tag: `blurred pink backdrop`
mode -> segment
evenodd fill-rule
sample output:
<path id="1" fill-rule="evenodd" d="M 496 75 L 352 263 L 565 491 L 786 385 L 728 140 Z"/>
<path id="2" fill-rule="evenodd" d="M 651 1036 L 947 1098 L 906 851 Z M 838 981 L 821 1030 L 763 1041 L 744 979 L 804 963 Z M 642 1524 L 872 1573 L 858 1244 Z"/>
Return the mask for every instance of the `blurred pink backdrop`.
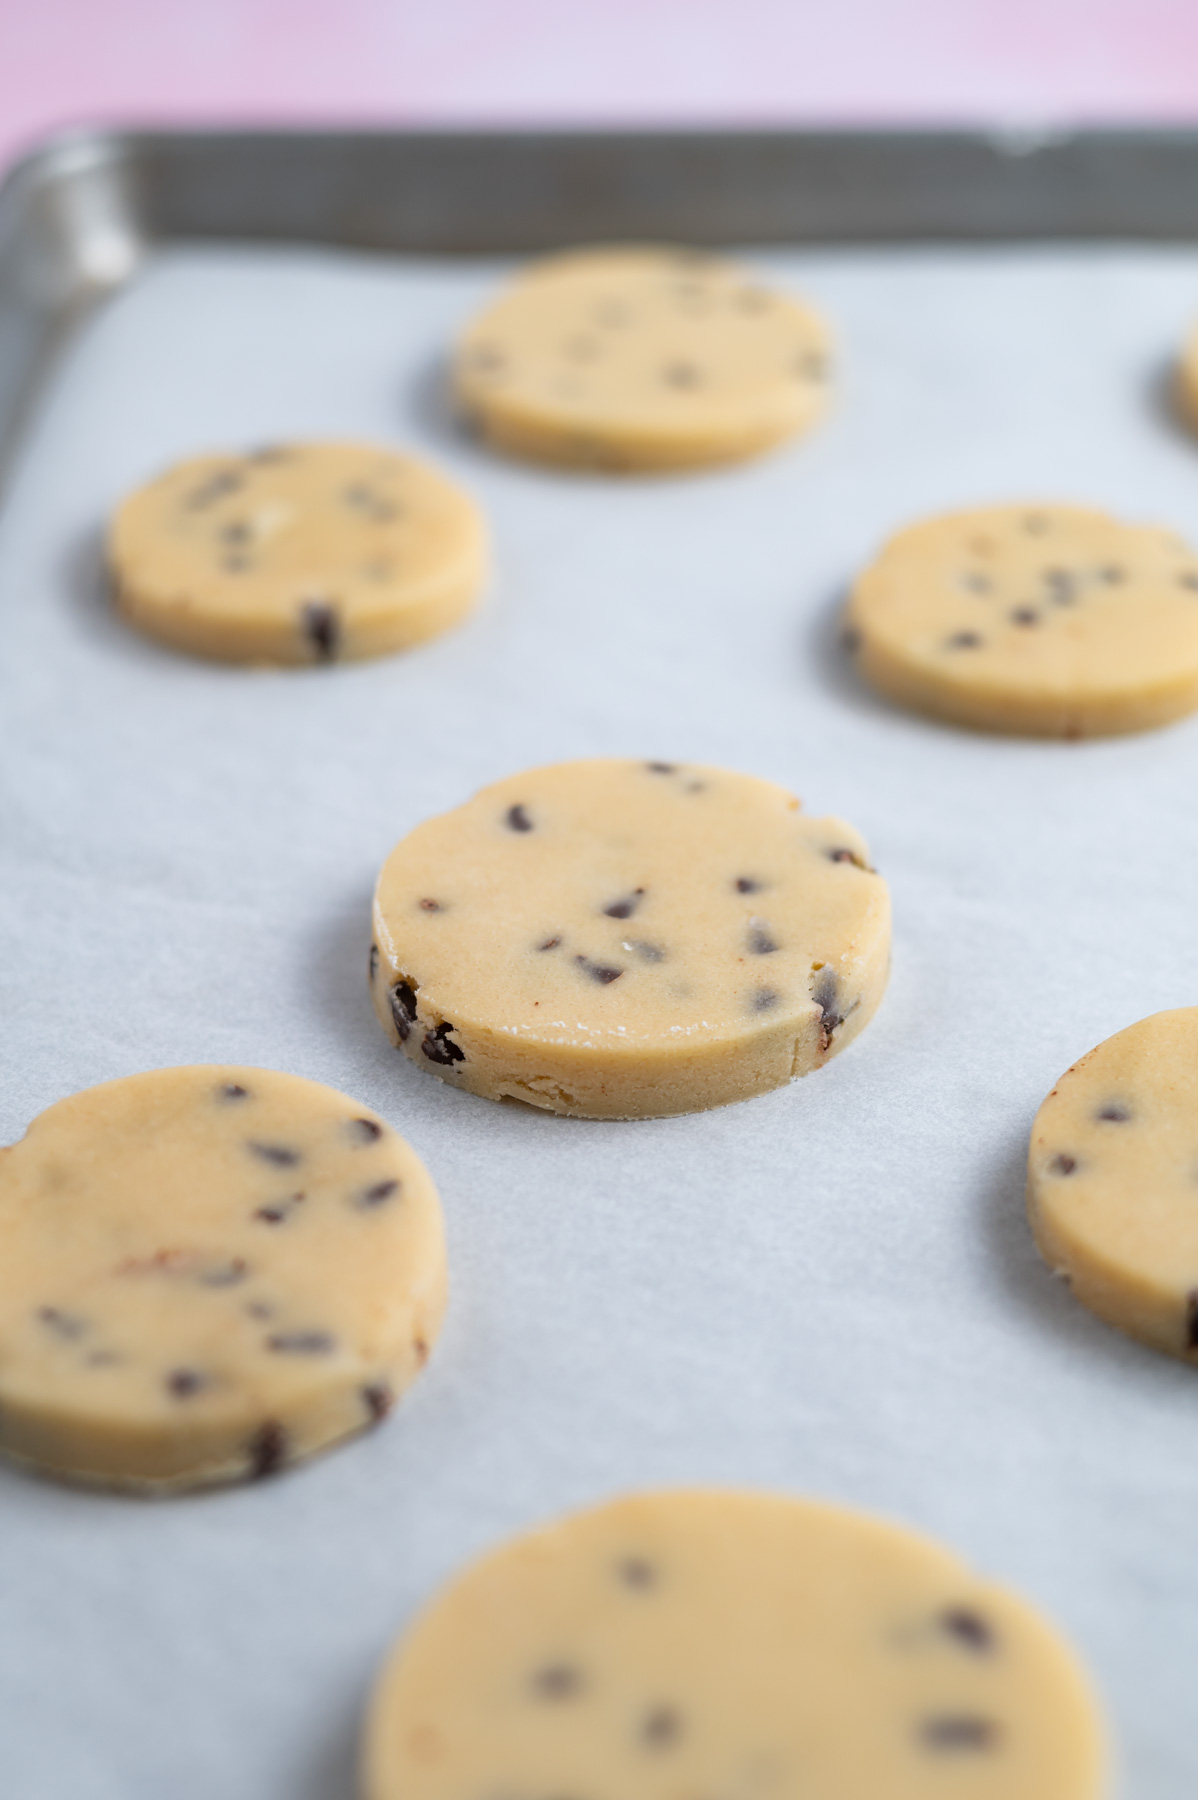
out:
<path id="1" fill-rule="evenodd" d="M 1198 0 L 0 0 L 0 163 L 59 126 L 116 122 L 409 123 L 952 122 L 978 119 L 1008 123 L 1198 119 Z"/>

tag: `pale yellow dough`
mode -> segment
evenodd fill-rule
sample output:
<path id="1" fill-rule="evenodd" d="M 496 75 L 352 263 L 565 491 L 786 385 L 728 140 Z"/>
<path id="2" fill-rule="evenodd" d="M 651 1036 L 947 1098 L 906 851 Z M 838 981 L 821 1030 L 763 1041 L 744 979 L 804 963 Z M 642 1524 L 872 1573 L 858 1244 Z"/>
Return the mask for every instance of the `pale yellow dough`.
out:
<path id="1" fill-rule="evenodd" d="M 1052 1269 L 1067 1277 L 1077 1298 L 1103 1320 L 1160 1351 L 1198 1363 L 1198 1007 L 1154 1014 L 1106 1040 L 1067 1071 L 1040 1108 L 1033 1127 L 1029 1156 L 1028 1209 L 1037 1245 Z"/>
<path id="2" fill-rule="evenodd" d="M 466 1570 L 418 1619 L 385 1668 L 368 1720 L 363 1768 L 366 1800 L 784 1800 L 1094 1800 L 1106 1791 L 1104 1737 L 1085 1678 L 1064 1642 L 1025 1601 L 979 1578 L 940 1545 L 880 1520 L 805 1501 L 740 1492 L 674 1491 L 619 1500 L 517 1540 Z"/>
<path id="3" fill-rule="evenodd" d="M 573 251 L 533 264 L 472 325 L 459 343 L 452 376 L 457 403 L 488 440 L 510 451 L 553 462 L 631 471 L 675 468 L 742 459 L 810 427 L 823 409 L 828 380 L 829 340 L 825 326 L 807 306 L 762 285 L 738 267 L 713 256 L 672 248 L 619 247 Z"/>
<path id="4" fill-rule="evenodd" d="M 881 998 L 889 963 L 890 900 L 857 832 L 837 819 L 801 817 L 797 800 L 772 782 L 697 765 L 598 759 L 536 769 L 488 787 L 457 810 L 425 822 L 400 843 L 384 865 L 375 895 L 371 983 L 376 1012 L 391 1037 L 417 1064 L 476 1095 L 520 1100 L 554 1112 L 590 1118 L 644 1117 L 698 1110 L 759 1094 L 818 1067 L 862 1030 Z"/>
<path id="5" fill-rule="evenodd" d="M 51 1473 L 83 1481 L 136 1488 L 187 1488 L 266 1474 L 362 1430 L 385 1414 L 423 1366 L 443 1318 L 446 1276 L 440 1207 L 431 1179 L 414 1153 L 381 1119 L 341 1093 L 307 1080 L 255 1068 L 197 1066 L 137 1075 L 86 1090 L 42 1112 L 19 1143 L 0 1152 L 0 1450 Z"/>
<path id="6" fill-rule="evenodd" d="M 1177 535 L 1159 528 L 1124 524 L 1102 513 L 1075 507 L 1032 504 L 963 512 L 927 520 L 899 532 L 858 580 L 848 608 L 849 641 L 865 679 L 904 705 L 959 723 L 994 731 L 1072 738 L 1132 731 L 1162 725 L 1198 707 L 1198 557 Z"/>
<path id="7" fill-rule="evenodd" d="M 306 664 L 365 658 L 406 649 L 455 625 L 473 608 L 485 578 L 487 557 L 484 525 L 475 504 L 445 477 L 412 458 L 378 446 L 346 443 L 281 444 L 244 455 L 209 455 L 178 464 L 122 502 L 110 525 L 108 555 L 118 609 L 131 624 L 177 648 L 220 660 L 266 664 Z"/>

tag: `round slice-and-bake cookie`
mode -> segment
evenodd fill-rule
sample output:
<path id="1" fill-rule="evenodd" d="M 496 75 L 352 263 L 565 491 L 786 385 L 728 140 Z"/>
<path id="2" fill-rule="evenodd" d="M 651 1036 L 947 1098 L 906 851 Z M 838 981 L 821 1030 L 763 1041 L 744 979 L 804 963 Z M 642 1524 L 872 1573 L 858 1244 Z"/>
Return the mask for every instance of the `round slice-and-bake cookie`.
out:
<path id="1" fill-rule="evenodd" d="M 1068 1280 L 1076 1297 L 1103 1320 L 1158 1350 L 1198 1363 L 1198 1007 L 1157 1013 L 1114 1035 L 1083 1057 L 1058 1082 L 1036 1115 L 1029 1150 L 1028 1210 L 1035 1241 L 1048 1264 Z"/>
<path id="2" fill-rule="evenodd" d="M 137 1075 L 83 1091 L 40 1114 L 19 1143 L 0 1152 L 0 1450 L 67 1478 L 123 1487 L 188 1488 L 263 1475 L 358 1432 L 385 1415 L 424 1364 L 444 1311 L 446 1275 L 440 1207 L 431 1179 L 414 1153 L 382 1120 L 339 1092 L 307 1080 L 259 1069 L 198 1066 Z"/>
<path id="3" fill-rule="evenodd" d="M 874 686 L 902 703 L 945 719 L 989 730 L 1072 738 L 1138 730 L 1166 723 L 1198 707 L 1198 556 L 1176 535 L 1160 528 L 1126 525 L 1096 511 L 1060 506 L 1010 506 L 947 515 L 914 525 L 894 537 L 856 583 L 848 608 L 849 639 L 862 673 Z"/>
<path id="4" fill-rule="evenodd" d="M 622 247 L 578 251 L 549 258 L 529 269 L 470 327 L 458 346 L 453 374 L 456 401 L 488 440 L 510 451 L 553 462 L 622 470 L 666 469 L 737 460 L 808 428 L 823 409 L 828 380 L 829 338 L 823 323 L 807 306 L 761 285 L 746 272 L 713 256 L 675 249 Z"/>
<path id="5" fill-rule="evenodd" d="M 208 455 L 179 464 L 128 497 L 115 512 L 109 531 L 108 556 L 119 611 L 136 627 L 176 648 L 225 661 L 294 665 L 358 659 L 404 650 L 453 626 L 472 609 L 486 575 L 485 529 L 475 504 L 449 480 L 421 463 L 378 446 L 336 443 L 284 444 L 243 455 Z"/>
<path id="6" fill-rule="evenodd" d="M 940 1545 L 880 1520 L 807 1501 L 742 1492 L 672 1491 L 624 1498 L 519 1539 L 468 1568 L 418 1619 L 385 1668 L 368 1719 L 364 1765 L 366 1800 L 705 1800 L 1100 1800 L 1105 1762 L 1103 1734 L 1086 1680 L 1068 1647 L 1029 1604 L 977 1576 Z"/>
<path id="7" fill-rule="evenodd" d="M 802 817 L 797 799 L 770 782 L 717 769 L 668 763 L 598 759 L 541 768 L 487 787 L 462 807 L 422 824 L 398 845 L 383 867 L 375 896 L 371 980 L 375 1008 L 390 1037 L 419 1065 L 478 1096 L 521 1100 L 554 1112 L 593 1119 L 656 1116 L 712 1107 L 764 1092 L 818 1067 L 862 1029 L 879 1002 L 889 968 L 890 900 L 857 832 L 837 819 Z"/>

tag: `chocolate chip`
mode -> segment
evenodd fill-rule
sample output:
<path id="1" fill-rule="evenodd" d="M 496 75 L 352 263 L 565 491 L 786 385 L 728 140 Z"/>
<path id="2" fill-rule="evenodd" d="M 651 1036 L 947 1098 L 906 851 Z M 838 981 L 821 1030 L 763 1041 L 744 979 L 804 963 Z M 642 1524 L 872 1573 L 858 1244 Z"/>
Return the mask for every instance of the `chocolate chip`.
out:
<path id="1" fill-rule="evenodd" d="M 852 849 L 845 847 L 838 847 L 827 850 L 828 859 L 836 863 L 847 863 L 866 870 L 868 866 L 860 855 Z"/>
<path id="2" fill-rule="evenodd" d="M 622 920 L 632 917 L 638 906 L 645 892 L 644 887 L 634 889 L 632 894 L 615 902 L 603 909 L 605 916 Z"/>
<path id="3" fill-rule="evenodd" d="M 165 1384 L 169 1393 L 176 1398 L 183 1399 L 192 1397 L 208 1385 L 208 1378 L 200 1372 L 190 1368 L 182 1368 L 173 1371 L 166 1377 Z"/>
<path id="4" fill-rule="evenodd" d="M 532 1676 L 532 1685 L 537 1694 L 543 1698 L 555 1700 L 570 1698 L 579 1693 L 584 1685 L 582 1675 L 578 1669 L 568 1664 L 550 1664 L 539 1670 Z"/>
<path id="5" fill-rule="evenodd" d="M 671 774 L 675 772 L 677 766 L 671 763 L 659 761 L 650 761 L 645 765 L 648 771 L 658 774 Z"/>
<path id="6" fill-rule="evenodd" d="M 743 894 L 755 893 L 761 890 L 764 884 L 754 878 L 746 877 L 738 877 L 735 882 L 736 892 Z"/>
<path id="7" fill-rule="evenodd" d="M 649 1713 L 641 1724 L 639 1735 L 644 1742 L 654 1748 L 665 1748 L 676 1742 L 682 1733 L 682 1721 L 678 1712 L 670 1706 L 658 1706 Z"/>
<path id="8" fill-rule="evenodd" d="M 593 981 L 604 985 L 609 984 L 620 978 L 624 971 L 619 968 L 594 963 L 582 954 L 577 954 L 573 960 Z"/>
<path id="9" fill-rule="evenodd" d="M 202 1286 L 214 1288 L 222 1288 L 238 1285 L 247 1278 L 248 1266 L 245 1259 L 238 1257 L 201 1272 L 198 1279 Z"/>
<path id="10" fill-rule="evenodd" d="M 57 1335 L 65 1340 L 77 1340 L 85 1335 L 89 1329 L 88 1322 L 78 1315 L 69 1313 L 52 1306 L 42 1306 L 37 1313 L 38 1319 Z"/>
<path id="11" fill-rule="evenodd" d="M 1198 590 L 1198 571 L 1190 570 L 1181 572 L 1178 578 L 1179 585 L 1188 590 Z"/>
<path id="12" fill-rule="evenodd" d="M 969 1650 L 980 1654 L 987 1653 L 994 1648 L 995 1639 L 992 1627 L 980 1614 L 971 1608 L 958 1606 L 949 1608 L 939 1615 L 938 1623 L 945 1632 Z"/>
<path id="13" fill-rule="evenodd" d="M 380 1421 L 390 1413 L 395 1403 L 395 1396 L 390 1386 L 383 1382 L 365 1385 L 360 1392 L 370 1420 Z"/>
<path id="14" fill-rule="evenodd" d="M 304 1192 L 297 1192 L 284 1200 L 260 1207 L 255 1210 L 253 1217 L 261 1221 L 272 1225 L 281 1223 L 290 1217 L 296 1206 L 306 1198 Z"/>
<path id="15" fill-rule="evenodd" d="M 335 660 L 339 646 L 340 628 L 337 610 L 327 601 L 310 601 L 303 604 L 301 612 L 302 627 L 304 634 L 312 646 L 319 661 L 330 662 Z"/>
<path id="16" fill-rule="evenodd" d="M 838 982 L 836 974 L 830 965 L 826 965 L 819 972 L 812 991 L 812 998 L 819 1007 L 821 1012 L 820 1027 L 821 1051 L 826 1051 L 832 1035 L 844 1020 L 837 1006 Z"/>
<path id="17" fill-rule="evenodd" d="M 996 1721 L 977 1715 L 959 1714 L 938 1716 L 922 1721 L 919 1727 L 919 1737 L 925 1745 L 938 1752 L 975 1751 L 988 1751 L 996 1747 L 1002 1735 Z"/>
<path id="18" fill-rule="evenodd" d="M 421 1051 L 431 1061 L 443 1066 L 465 1061 L 465 1055 L 460 1046 L 451 1040 L 449 1035 L 455 1028 L 450 1022 L 443 1022 L 426 1033 L 421 1044 Z"/>
<path id="19" fill-rule="evenodd" d="M 266 1339 L 266 1348 L 273 1353 L 305 1355 L 330 1355 L 335 1348 L 335 1339 L 328 1333 L 315 1330 L 303 1330 L 275 1334 Z"/>
<path id="20" fill-rule="evenodd" d="M 1185 1343 L 1187 1349 L 1198 1349 L 1198 1289 L 1190 1291 L 1187 1296 L 1185 1322 L 1186 1330 Z"/>
<path id="21" fill-rule="evenodd" d="M 638 940 L 626 940 L 624 946 L 643 960 L 652 963 L 659 963 L 665 960 L 665 951 L 659 946 L 649 942 Z"/>
<path id="22" fill-rule="evenodd" d="M 1062 1153 L 1053 1158 L 1049 1166 L 1051 1172 L 1065 1177 L 1075 1171 L 1077 1165 L 1076 1159 L 1070 1155 Z"/>
<path id="23" fill-rule="evenodd" d="M 1075 578 L 1068 570 L 1058 567 L 1052 567 L 1044 570 L 1043 579 L 1051 591 L 1051 598 L 1054 604 L 1061 605 L 1073 604 L 1075 597 Z"/>
<path id="24" fill-rule="evenodd" d="M 367 1143 L 376 1141 L 383 1136 L 384 1127 L 376 1120 L 366 1117 L 357 1117 L 347 1122 L 347 1129 L 351 1136 L 361 1143 Z"/>
<path id="25" fill-rule="evenodd" d="M 357 1203 L 360 1209 L 371 1209 L 383 1204 L 400 1190 L 400 1182 L 396 1179 L 388 1179 L 371 1185 L 362 1192 Z"/>
<path id="26" fill-rule="evenodd" d="M 415 1021 L 417 1008 L 416 995 L 412 986 L 406 982 L 399 982 L 392 987 L 389 997 L 392 1019 L 401 1042 L 406 1041 L 410 1033 L 411 1025 Z"/>
<path id="27" fill-rule="evenodd" d="M 617 1573 L 622 1582 L 635 1589 L 644 1589 L 655 1586 L 658 1578 L 656 1569 L 646 1558 L 631 1556 L 622 1559 L 617 1565 Z"/>
<path id="28" fill-rule="evenodd" d="M 778 950 L 779 946 L 767 930 L 761 927 L 752 927 L 748 933 L 748 949 L 751 954 L 760 955 L 772 954 Z"/>
<path id="29" fill-rule="evenodd" d="M 248 1316 L 261 1320 L 268 1319 L 274 1315 L 275 1308 L 271 1304 L 261 1301 L 251 1301 L 245 1305 L 244 1310 Z"/>
<path id="30" fill-rule="evenodd" d="M 244 520 L 230 521 L 222 526 L 218 534 L 221 541 L 230 546 L 239 546 L 244 545 L 252 541 L 254 535 L 251 526 Z"/>
<path id="31" fill-rule="evenodd" d="M 1014 623 L 1025 627 L 1037 625 L 1040 621 L 1040 616 L 1034 609 L 1026 607 L 1012 609 L 1009 615 L 1010 620 Z"/>
<path id="32" fill-rule="evenodd" d="M 524 805 L 517 803 L 510 807 L 505 816 L 505 824 L 511 830 L 516 832 L 525 833 L 534 830 L 533 823 Z"/>
<path id="33" fill-rule="evenodd" d="M 230 553 L 221 558 L 221 567 L 223 572 L 232 573 L 240 573 L 245 572 L 254 566 L 252 558 L 243 554 L 235 553 Z"/>
<path id="34" fill-rule="evenodd" d="M 548 951 L 559 947 L 563 941 L 559 936 L 554 936 L 541 943 L 538 947 L 539 951 Z"/>
<path id="35" fill-rule="evenodd" d="M 682 389 L 692 389 L 700 384 L 702 379 L 701 370 L 692 362 L 678 361 L 665 366 L 662 372 L 662 378 L 668 385 Z"/>
<path id="36" fill-rule="evenodd" d="M 213 474 L 186 498 L 184 504 L 190 509 L 203 509 L 229 494 L 239 490 L 243 484 L 243 476 L 232 470 L 225 470 Z"/>
<path id="37" fill-rule="evenodd" d="M 369 958 L 369 980 L 372 984 L 377 975 L 380 959 L 380 954 L 377 944 L 371 943 Z"/>
<path id="38" fill-rule="evenodd" d="M 438 912 L 444 909 L 441 902 L 431 897 L 424 897 L 419 900 L 419 906 L 421 910 L 432 913 Z"/>
<path id="39" fill-rule="evenodd" d="M 752 997 L 752 1009 L 756 1012 L 763 1012 L 771 1009 L 777 1004 L 778 996 L 773 990 L 765 989 L 758 989 Z"/>
<path id="40" fill-rule="evenodd" d="M 281 1425 L 273 1421 L 268 1421 L 261 1426 L 251 1439 L 248 1446 L 252 1477 L 263 1478 L 275 1473 L 284 1465 L 289 1449 L 287 1433 Z"/>
<path id="41" fill-rule="evenodd" d="M 413 1340 L 413 1349 L 418 1367 L 423 1367 L 427 1362 L 429 1354 L 429 1347 L 423 1338 L 416 1336 Z"/>
<path id="42" fill-rule="evenodd" d="M 1111 564 L 1103 567 L 1099 570 L 1100 578 L 1106 583 L 1112 585 L 1121 584 L 1126 578 L 1126 570 L 1120 566 Z"/>
<path id="43" fill-rule="evenodd" d="M 364 483 L 355 483 L 343 491 L 342 497 L 349 506 L 365 512 L 374 522 L 389 522 L 398 516 L 398 507 L 389 499 Z"/>
<path id="44" fill-rule="evenodd" d="M 967 591 L 979 594 L 987 593 L 992 590 L 992 583 L 989 577 L 979 573 L 970 571 L 961 577 L 961 586 Z"/>
<path id="45" fill-rule="evenodd" d="M 242 1085 L 235 1083 L 228 1083 L 222 1085 L 217 1091 L 219 1097 L 225 1100 L 233 1101 L 248 1098 L 248 1090 Z"/>
<path id="46" fill-rule="evenodd" d="M 1096 1114 L 1098 1120 L 1111 1122 L 1128 1122 L 1132 1116 L 1131 1109 L 1121 1102 L 1113 1101 L 1104 1105 Z"/>
<path id="47" fill-rule="evenodd" d="M 960 631 L 947 638 L 944 642 L 944 647 L 950 649 L 963 649 L 980 647 L 983 641 L 978 633 L 970 631 Z"/>
<path id="48" fill-rule="evenodd" d="M 246 1146 L 252 1153 L 273 1166 L 284 1167 L 296 1166 L 302 1159 L 301 1153 L 291 1147 L 254 1141 L 249 1141 Z"/>

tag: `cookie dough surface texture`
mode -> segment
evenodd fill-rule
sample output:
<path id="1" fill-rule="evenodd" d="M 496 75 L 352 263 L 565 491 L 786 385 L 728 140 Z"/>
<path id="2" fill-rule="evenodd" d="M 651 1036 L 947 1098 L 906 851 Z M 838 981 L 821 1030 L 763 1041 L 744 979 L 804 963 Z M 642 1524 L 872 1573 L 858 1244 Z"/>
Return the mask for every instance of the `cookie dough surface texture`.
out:
<path id="1" fill-rule="evenodd" d="M 593 1119 L 653 1116 L 702 1109 L 758 1094 L 817 1068 L 862 1029 L 880 1000 L 889 966 L 889 896 L 856 831 L 836 818 L 805 818 L 793 796 L 768 781 L 695 765 L 598 759 L 541 768 L 488 787 L 459 809 L 424 823 L 401 842 L 383 867 L 375 897 L 371 984 L 377 1014 L 394 1042 L 420 1066 L 475 1094 Z"/>
<path id="2" fill-rule="evenodd" d="M 342 443 L 286 444 L 243 455 L 208 455 L 179 464 L 128 497 L 112 517 L 108 553 L 118 610 L 137 628 L 179 649 L 222 660 L 274 664 L 307 664 L 364 658 L 406 649 L 453 626 L 472 609 L 486 575 L 486 543 L 482 519 L 470 498 L 433 469 L 382 447 Z"/>
<path id="3" fill-rule="evenodd" d="M 629 470 L 681 467 L 743 458 L 809 427 L 824 409 L 830 346 L 823 322 L 803 304 L 762 286 L 744 271 L 712 256 L 674 249 L 625 247 L 577 251 L 547 259 L 528 270 L 467 331 L 455 355 L 454 382 L 457 403 L 489 440 L 516 453 L 555 462 Z"/>
<path id="4" fill-rule="evenodd" d="M 1061 1078 L 1036 1115 L 1029 1153 L 1028 1208 L 1035 1240 L 1049 1265 L 1068 1279 L 1076 1298 L 1105 1321 L 1158 1350 L 1198 1363 L 1198 1007 L 1155 1014 L 1116 1034 L 1086 1055 Z"/>
<path id="5" fill-rule="evenodd" d="M 54 1474 L 113 1486 L 183 1488 L 266 1474 L 365 1428 L 384 1416 L 421 1368 L 439 1328 L 445 1300 L 445 1263 L 439 1203 L 430 1178 L 412 1151 L 383 1120 L 332 1088 L 266 1070 L 199 1066 L 134 1076 L 83 1091 L 40 1114 L 19 1143 L 0 1152 L 0 1449 Z"/>
<path id="6" fill-rule="evenodd" d="M 898 533 L 856 583 L 849 605 L 849 638 L 863 675 L 878 689 L 906 705 L 955 722 L 995 731 L 1073 737 L 1132 731 L 1166 723 L 1198 707 L 1198 557 L 1180 538 L 1160 528 L 1128 525 L 1095 511 L 1072 507 L 1028 505 L 964 512 L 928 520 Z"/>
<path id="7" fill-rule="evenodd" d="M 1067 1647 L 1027 1604 L 977 1577 L 939 1545 L 882 1522 L 813 1503 L 734 1492 L 680 1491 L 619 1500 L 517 1541 L 470 1568 L 419 1618 L 383 1673 L 368 1723 L 365 1762 L 366 1800 L 573 1800 L 945 1800 L 1097 1800 L 1104 1791 L 1102 1736 L 1085 1680 Z"/>

